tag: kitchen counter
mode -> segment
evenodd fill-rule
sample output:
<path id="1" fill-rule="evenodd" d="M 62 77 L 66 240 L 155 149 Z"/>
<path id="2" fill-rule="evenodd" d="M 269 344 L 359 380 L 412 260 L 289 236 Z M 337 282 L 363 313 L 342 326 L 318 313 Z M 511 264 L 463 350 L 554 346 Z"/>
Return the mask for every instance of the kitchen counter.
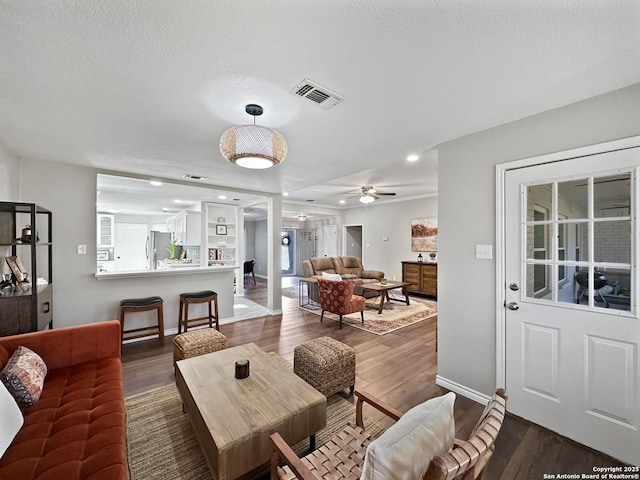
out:
<path id="1" fill-rule="evenodd" d="M 190 274 L 209 274 L 217 272 L 227 272 L 235 270 L 240 267 L 234 265 L 212 266 L 203 267 L 199 264 L 194 264 L 183 263 L 179 264 L 173 264 L 168 268 L 161 268 L 154 270 L 121 271 L 99 272 L 95 273 L 95 278 L 99 280 L 114 279 L 119 278 L 159 276 Z"/>

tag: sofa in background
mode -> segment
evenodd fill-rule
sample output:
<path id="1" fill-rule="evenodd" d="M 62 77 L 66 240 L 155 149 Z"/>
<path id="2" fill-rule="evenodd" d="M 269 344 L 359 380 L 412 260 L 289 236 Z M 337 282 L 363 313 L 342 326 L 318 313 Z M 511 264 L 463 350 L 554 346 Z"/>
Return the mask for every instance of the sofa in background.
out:
<path id="1" fill-rule="evenodd" d="M 48 370 L 41 396 L 37 402 L 23 410 L 24 424 L 0 460 L 0 478 L 28 480 L 68 480 L 72 479 L 117 480 L 128 478 L 126 435 L 126 415 L 122 374 L 120 325 L 118 321 L 107 321 L 87 325 L 42 331 L 0 338 L 0 370 L 17 348 L 22 345 L 36 352 L 45 362 Z"/>
<path id="2" fill-rule="evenodd" d="M 351 256 L 340 256 L 338 257 L 321 257 L 313 258 L 303 261 L 302 264 L 304 277 L 308 284 L 309 298 L 319 303 L 319 296 L 318 292 L 317 279 L 323 277 L 323 272 L 329 274 L 339 274 L 343 280 L 351 280 L 355 285 L 354 294 L 368 298 L 377 297 L 377 293 L 373 291 L 363 291 L 361 285 L 368 283 L 378 283 L 384 276 L 384 272 L 377 270 L 366 270 L 359 258 Z"/>

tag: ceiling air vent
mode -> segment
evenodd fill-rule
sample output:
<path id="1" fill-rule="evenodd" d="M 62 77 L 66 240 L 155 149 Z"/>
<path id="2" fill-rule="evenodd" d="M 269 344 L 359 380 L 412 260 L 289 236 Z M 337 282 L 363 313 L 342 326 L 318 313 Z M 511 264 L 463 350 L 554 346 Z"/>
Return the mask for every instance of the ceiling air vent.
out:
<path id="1" fill-rule="evenodd" d="M 335 106 L 345 100 L 345 98 L 334 92 L 308 79 L 305 79 L 289 91 L 291 94 L 305 98 L 327 110 Z"/>
<path id="2" fill-rule="evenodd" d="M 208 177 L 204 177 L 187 173 L 183 175 L 183 178 L 187 178 L 197 180 L 204 180 L 208 179 Z"/>

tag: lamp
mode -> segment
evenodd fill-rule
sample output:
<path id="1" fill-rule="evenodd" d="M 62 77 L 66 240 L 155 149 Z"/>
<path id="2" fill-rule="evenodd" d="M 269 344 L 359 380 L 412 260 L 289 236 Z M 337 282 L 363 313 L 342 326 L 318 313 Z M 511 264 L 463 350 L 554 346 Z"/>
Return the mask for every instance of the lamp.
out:
<path id="1" fill-rule="evenodd" d="M 297 216 L 298 221 L 305 221 L 307 217 L 305 216 L 307 215 L 301 214 Z"/>
<path id="2" fill-rule="evenodd" d="M 375 201 L 375 197 L 374 196 L 367 193 L 360 196 L 359 200 L 360 202 L 365 204 L 369 204 Z"/>
<path id="3" fill-rule="evenodd" d="M 253 125 L 234 126 L 228 129 L 222 134 L 219 144 L 220 151 L 225 159 L 239 166 L 254 169 L 266 169 L 283 162 L 286 157 L 288 149 L 286 141 L 282 135 L 275 130 L 255 125 L 255 117 L 263 114 L 263 108 L 255 104 L 245 105 L 245 112 L 254 117 Z"/>

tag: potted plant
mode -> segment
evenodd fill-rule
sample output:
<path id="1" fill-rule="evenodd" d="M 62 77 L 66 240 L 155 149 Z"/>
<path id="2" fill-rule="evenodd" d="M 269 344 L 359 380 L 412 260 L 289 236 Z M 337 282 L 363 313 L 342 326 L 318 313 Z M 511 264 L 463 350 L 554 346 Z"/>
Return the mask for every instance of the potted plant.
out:
<path id="1" fill-rule="evenodd" d="M 430 251 L 429 256 L 431 260 L 431 261 L 435 261 L 436 257 L 436 252 L 431 252 Z"/>
<path id="2" fill-rule="evenodd" d="M 175 254 L 176 240 L 171 240 L 171 241 L 167 249 L 168 249 L 170 256 L 169 260 L 170 259 L 175 259 Z"/>

